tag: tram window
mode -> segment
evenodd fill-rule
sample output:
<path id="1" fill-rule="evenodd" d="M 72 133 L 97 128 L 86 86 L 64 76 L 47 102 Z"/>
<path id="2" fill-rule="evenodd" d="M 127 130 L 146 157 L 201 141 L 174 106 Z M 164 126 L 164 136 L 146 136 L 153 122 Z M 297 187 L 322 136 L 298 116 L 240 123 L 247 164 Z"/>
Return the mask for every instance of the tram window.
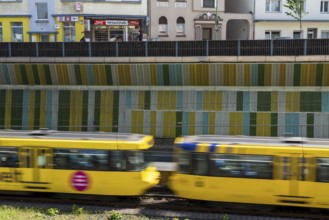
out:
<path id="1" fill-rule="evenodd" d="M 317 158 L 316 163 L 316 181 L 319 182 L 329 182 L 329 158 Z"/>
<path id="2" fill-rule="evenodd" d="M 0 150 L 0 167 L 18 167 L 18 148 L 4 147 L 3 146 Z"/>
<path id="3" fill-rule="evenodd" d="M 192 158 L 190 153 L 188 152 L 180 152 L 176 154 L 175 159 L 177 161 L 178 165 L 178 172 L 180 173 L 184 173 L 188 174 L 192 172 L 192 168 L 191 166 L 192 162 Z"/>
<path id="4" fill-rule="evenodd" d="M 58 149 L 54 150 L 54 168 L 57 169 L 72 169 L 101 171 L 108 170 L 108 156 L 107 151 L 101 150 L 87 150 L 67 149 Z"/>
<path id="5" fill-rule="evenodd" d="M 208 155 L 204 153 L 196 153 L 194 154 L 193 155 L 193 160 L 192 165 L 193 167 L 192 172 L 197 175 L 207 175 L 208 171 L 208 163 L 207 161 Z"/>
<path id="6" fill-rule="evenodd" d="M 112 171 L 125 171 L 127 167 L 126 164 L 125 156 L 125 152 L 123 151 L 110 151 L 109 154 L 110 160 L 109 164 L 111 172 Z"/>
<path id="7" fill-rule="evenodd" d="M 143 169 L 144 169 L 145 165 L 144 157 L 144 153 L 139 151 L 128 151 L 127 154 L 127 160 L 128 164 L 127 165 L 128 169 L 126 170 L 133 171 L 139 171 Z"/>
<path id="8" fill-rule="evenodd" d="M 251 155 L 242 155 L 220 154 L 213 154 L 210 158 L 210 176 L 232 177 L 245 178 L 268 179 L 273 179 L 273 156 Z"/>

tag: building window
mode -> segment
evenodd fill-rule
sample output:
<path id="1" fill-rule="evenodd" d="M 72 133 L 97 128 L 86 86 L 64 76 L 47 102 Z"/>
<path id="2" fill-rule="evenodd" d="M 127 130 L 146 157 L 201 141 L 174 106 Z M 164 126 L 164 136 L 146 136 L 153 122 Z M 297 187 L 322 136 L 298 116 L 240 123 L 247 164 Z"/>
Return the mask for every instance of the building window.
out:
<path id="1" fill-rule="evenodd" d="M 266 0 L 266 12 L 280 12 L 281 10 L 281 0 Z"/>
<path id="2" fill-rule="evenodd" d="M 203 0 L 202 3 L 202 7 L 205 8 L 215 8 L 215 0 Z"/>
<path id="3" fill-rule="evenodd" d="M 3 42 L 3 33 L 2 26 L 2 22 L 0 22 L 0 42 Z"/>
<path id="4" fill-rule="evenodd" d="M 36 3 L 37 11 L 37 19 L 48 19 L 48 12 L 47 3 Z"/>
<path id="5" fill-rule="evenodd" d="M 187 3 L 186 0 L 176 0 L 175 3 L 175 8 L 186 8 L 187 7 Z"/>
<path id="6" fill-rule="evenodd" d="M 12 38 L 12 42 L 23 42 L 23 27 L 22 22 L 11 22 Z"/>
<path id="7" fill-rule="evenodd" d="M 266 31 L 265 34 L 265 39 L 276 39 L 280 37 L 280 31 Z"/>
<path id="8" fill-rule="evenodd" d="M 162 35 L 167 35 L 167 18 L 163 16 L 159 18 L 159 27 L 158 31 L 159 29 L 159 34 Z"/>
<path id="9" fill-rule="evenodd" d="M 75 28 L 75 22 L 65 22 L 63 23 L 64 33 L 64 42 L 74 42 L 76 37 Z"/>
<path id="10" fill-rule="evenodd" d="M 157 7 L 162 8 L 168 8 L 169 6 L 169 0 L 157 0 Z"/>
<path id="11" fill-rule="evenodd" d="M 185 35 L 185 21 L 183 17 L 179 17 L 177 20 L 176 27 L 176 34 L 179 35 Z"/>
<path id="12" fill-rule="evenodd" d="M 329 11 L 329 1 L 321 1 L 321 3 L 320 12 L 324 12 L 328 13 Z"/>
<path id="13" fill-rule="evenodd" d="M 293 34 L 293 39 L 301 39 L 302 37 L 302 32 L 300 31 L 294 31 Z"/>
<path id="14" fill-rule="evenodd" d="M 327 31 L 321 31 L 321 38 L 325 39 L 329 39 L 329 30 L 325 30 Z"/>
<path id="15" fill-rule="evenodd" d="M 41 34 L 40 39 L 41 37 L 41 42 L 49 42 L 49 35 L 47 34 Z"/>

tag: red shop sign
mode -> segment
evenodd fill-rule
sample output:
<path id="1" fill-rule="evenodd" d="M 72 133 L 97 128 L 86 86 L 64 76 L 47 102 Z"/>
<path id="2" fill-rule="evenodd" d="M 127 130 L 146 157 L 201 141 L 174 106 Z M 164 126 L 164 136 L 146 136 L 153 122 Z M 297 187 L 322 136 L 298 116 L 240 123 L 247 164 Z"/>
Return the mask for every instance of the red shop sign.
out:
<path id="1" fill-rule="evenodd" d="M 94 20 L 93 23 L 95 25 L 106 25 L 106 21 L 104 20 Z"/>
<path id="2" fill-rule="evenodd" d="M 139 21 L 137 20 L 129 20 L 128 23 L 130 25 L 135 25 L 135 26 L 139 25 Z"/>

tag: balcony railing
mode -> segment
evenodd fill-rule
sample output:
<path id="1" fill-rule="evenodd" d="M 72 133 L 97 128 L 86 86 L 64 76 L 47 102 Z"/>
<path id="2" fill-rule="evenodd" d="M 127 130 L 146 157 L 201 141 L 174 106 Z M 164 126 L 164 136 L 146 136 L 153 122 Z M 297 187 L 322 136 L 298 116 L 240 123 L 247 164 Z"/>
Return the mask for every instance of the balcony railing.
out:
<path id="1" fill-rule="evenodd" d="M 329 54 L 329 39 L 291 39 L 289 40 L 236 40 L 214 41 L 154 41 L 132 42 L 48 42 L 19 43 L 7 42 L 0 43 L 0 57 L 177 57 L 200 56 L 294 56 L 317 55 L 325 55 Z"/>

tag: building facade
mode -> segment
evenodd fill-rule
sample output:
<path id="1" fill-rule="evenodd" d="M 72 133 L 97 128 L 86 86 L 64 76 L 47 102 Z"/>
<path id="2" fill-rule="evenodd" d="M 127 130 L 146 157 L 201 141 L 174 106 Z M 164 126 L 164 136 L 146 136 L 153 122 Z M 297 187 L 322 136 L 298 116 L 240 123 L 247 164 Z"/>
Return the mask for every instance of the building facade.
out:
<path id="1" fill-rule="evenodd" d="M 299 21 L 286 14 L 289 10 L 285 5 L 287 0 L 265 0 L 263 1 L 258 1 L 254 8 L 255 39 L 271 39 L 284 38 L 293 39 L 306 38 L 310 39 L 325 38 L 329 38 L 329 0 L 303 0 L 304 10 L 307 14 L 302 17 L 302 27 L 301 29 Z"/>
<path id="2" fill-rule="evenodd" d="M 51 1 L 43 0 L 0 0 L 0 42 L 68 42 L 91 41 L 139 41 L 147 38 L 147 0 L 55 0 Z"/>
<path id="3" fill-rule="evenodd" d="M 165 41 L 176 40 L 205 40 L 248 39 L 252 39 L 253 27 L 252 16 L 251 12 L 253 8 L 253 0 L 247 0 L 242 1 L 234 0 L 157 0 L 149 0 L 149 13 L 150 21 L 149 32 L 150 40 L 161 40 Z"/>

